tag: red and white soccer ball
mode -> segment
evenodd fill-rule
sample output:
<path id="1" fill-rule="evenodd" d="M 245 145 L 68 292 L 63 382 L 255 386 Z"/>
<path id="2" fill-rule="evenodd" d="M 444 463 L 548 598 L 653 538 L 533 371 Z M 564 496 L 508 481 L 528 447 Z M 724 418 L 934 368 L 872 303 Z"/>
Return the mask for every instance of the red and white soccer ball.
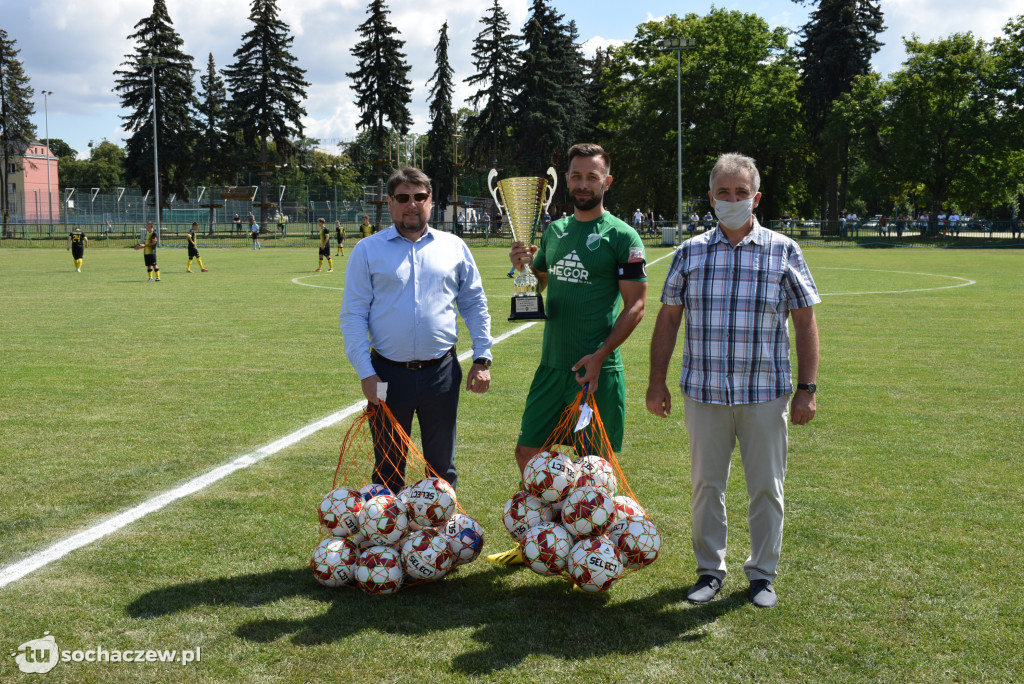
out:
<path id="1" fill-rule="evenodd" d="M 628 569 L 633 570 L 649 565 L 657 559 L 661 545 L 661 536 L 653 522 L 645 516 L 629 516 L 616 522 L 608 531 L 608 540 L 619 549 L 620 554 L 627 564 Z"/>
<path id="2" fill-rule="evenodd" d="M 359 531 L 359 514 L 364 502 L 361 496 L 356 492 L 342 487 L 333 490 L 324 497 L 319 508 L 319 519 L 324 529 L 334 536 L 344 537 Z"/>
<path id="3" fill-rule="evenodd" d="M 380 545 L 375 545 L 361 552 L 355 564 L 355 579 L 358 586 L 365 592 L 371 594 L 392 594 L 399 590 L 403 582 L 404 574 L 400 552 L 393 547 Z"/>
<path id="4" fill-rule="evenodd" d="M 556 523 L 548 522 L 539 524 L 529 529 L 522 540 L 522 551 L 526 564 L 535 572 L 541 575 L 550 576 L 558 575 L 565 571 L 573 544 L 572 536 L 564 527 Z"/>
<path id="5" fill-rule="evenodd" d="M 436 527 L 445 523 L 457 510 L 457 502 L 455 490 L 447 481 L 439 478 L 426 478 L 413 485 L 408 493 L 408 507 L 410 520 L 417 525 L 424 528 Z"/>
<path id="6" fill-rule="evenodd" d="M 364 501 L 368 501 L 372 497 L 384 494 L 393 494 L 385 485 L 376 483 L 371 483 L 359 488 L 358 492 Z"/>
<path id="7" fill-rule="evenodd" d="M 605 458 L 595 455 L 588 455 L 581 458 L 576 462 L 577 476 L 574 483 L 576 487 L 589 486 L 601 488 L 614 496 L 618 485 L 614 470 L 610 462 Z"/>
<path id="8" fill-rule="evenodd" d="M 475 519 L 467 514 L 457 513 L 440 529 L 446 538 L 455 558 L 455 563 L 459 565 L 471 562 L 477 558 L 484 545 L 484 532 L 482 527 Z"/>
<path id="9" fill-rule="evenodd" d="M 349 538 L 327 537 L 320 542 L 313 550 L 310 561 L 310 568 L 318 582 L 325 586 L 333 588 L 338 587 L 352 580 L 354 575 L 355 565 L 359 552 L 357 547 Z"/>
<path id="10" fill-rule="evenodd" d="M 401 543 L 401 557 L 404 570 L 412 579 L 437 580 L 444 576 L 454 565 L 455 557 L 449 545 L 447 537 L 435 529 L 427 528 L 409 534 Z"/>
<path id="11" fill-rule="evenodd" d="M 584 591 L 594 593 L 606 591 L 623 575 L 624 566 L 618 550 L 611 542 L 602 537 L 588 537 L 578 541 L 571 550 L 567 568 L 571 578 L 578 587 Z"/>
<path id="12" fill-rule="evenodd" d="M 407 530 L 409 521 L 405 506 L 392 495 L 379 495 L 372 498 L 365 503 L 359 513 L 359 531 L 371 542 L 376 545 L 392 545 L 398 542 Z"/>
<path id="13" fill-rule="evenodd" d="M 564 454 L 544 451 L 531 459 L 524 468 L 523 475 L 524 486 L 527 492 L 549 504 L 556 502 L 562 499 L 575 482 L 577 475 L 577 469 L 571 458 Z"/>
<path id="14" fill-rule="evenodd" d="M 562 510 L 562 523 L 570 532 L 576 536 L 598 535 L 604 533 L 614 520 L 615 513 L 613 497 L 606 491 L 596 487 L 584 486 L 571 489 L 565 498 Z"/>
<path id="15" fill-rule="evenodd" d="M 634 498 L 624 495 L 614 497 L 615 512 L 616 510 L 615 520 L 617 521 L 629 516 L 639 515 L 640 516 L 646 516 L 646 512 Z"/>
<path id="16" fill-rule="evenodd" d="M 531 495 L 524 490 L 518 490 L 511 498 L 506 501 L 503 511 L 503 521 L 506 528 L 514 539 L 518 542 L 522 540 L 528 529 L 542 522 L 551 522 L 553 514 L 551 509 L 540 499 Z"/>

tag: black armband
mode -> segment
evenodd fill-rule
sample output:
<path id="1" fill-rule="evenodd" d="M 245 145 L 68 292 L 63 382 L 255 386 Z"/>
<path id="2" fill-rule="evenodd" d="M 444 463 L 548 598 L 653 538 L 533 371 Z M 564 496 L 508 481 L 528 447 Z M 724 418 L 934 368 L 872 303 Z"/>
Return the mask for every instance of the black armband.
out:
<path id="1" fill-rule="evenodd" d="M 622 263 L 618 263 L 618 271 L 617 280 L 634 280 L 646 277 L 645 261 L 641 261 Z"/>

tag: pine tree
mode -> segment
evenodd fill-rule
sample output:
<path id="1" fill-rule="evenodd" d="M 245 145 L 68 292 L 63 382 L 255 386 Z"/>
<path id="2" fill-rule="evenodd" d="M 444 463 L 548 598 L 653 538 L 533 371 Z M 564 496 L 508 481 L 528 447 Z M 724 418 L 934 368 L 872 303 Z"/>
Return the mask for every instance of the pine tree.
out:
<path id="1" fill-rule="evenodd" d="M 277 0 L 253 0 L 249 18 L 253 27 L 242 36 L 242 44 L 234 53 L 235 63 L 224 70 L 226 83 L 233 96 L 230 112 L 230 131 L 239 131 L 247 145 L 259 144 L 261 175 L 260 225 L 266 229 L 268 201 L 268 176 L 273 162 L 268 160 L 268 140 L 273 140 L 277 152 L 284 158 L 290 158 L 294 150 L 292 140 L 303 137 L 301 118 L 307 113 L 300 103 L 307 97 L 305 89 L 310 84 L 304 80 L 305 70 L 299 67 L 290 51 L 294 38 L 288 34 L 288 26 L 278 18 Z"/>
<path id="2" fill-rule="evenodd" d="M 159 165 L 159 186 L 161 202 L 166 203 L 169 191 L 186 198 L 196 129 L 194 124 L 195 100 L 193 58 L 181 50 L 184 42 L 172 26 L 165 0 L 155 0 L 151 14 L 138 22 L 133 33 L 127 37 L 136 43 L 135 53 L 126 55 L 121 69 L 114 72 L 117 78 L 114 90 L 120 94 L 122 108 L 129 113 L 123 116 L 125 130 L 129 135 L 126 145 L 125 167 L 128 180 L 146 187 L 154 185 L 153 123 L 155 110 Z"/>
<path id="3" fill-rule="evenodd" d="M 834 103 L 841 95 L 850 91 L 855 76 L 869 74 L 871 57 L 882 47 L 876 36 L 884 30 L 882 11 L 876 1 L 870 0 L 819 0 L 818 5 L 802 29 L 803 38 L 796 45 L 803 78 L 799 92 L 803 106 L 812 149 L 817 150 L 812 185 L 822 193 L 821 214 L 833 220 L 837 219 L 845 189 L 848 139 L 828 140 L 823 138 Z M 841 173 L 843 181 L 838 187 L 837 182 Z"/>
<path id="4" fill-rule="evenodd" d="M 521 38 L 520 65 L 513 82 L 515 93 L 513 101 L 513 143 L 520 171 L 530 174 L 543 174 L 547 167 L 557 162 L 571 144 L 582 110 L 580 85 L 583 81 L 582 64 L 573 42 L 574 27 L 562 24 L 563 16 L 551 8 L 545 0 L 532 0 L 532 14 L 527 18 Z"/>
<path id="5" fill-rule="evenodd" d="M 453 71 L 450 65 L 448 55 L 448 25 L 446 21 L 440 31 L 440 36 L 435 51 L 437 67 L 428 84 L 432 82 L 429 110 L 431 123 L 428 135 L 425 171 L 432 180 L 435 206 L 443 210 L 446 205 L 457 171 L 453 157 L 454 136 L 456 132 L 455 114 L 452 109 L 453 81 Z M 457 196 L 453 198 L 457 207 Z"/>
<path id="6" fill-rule="evenodd" d="M 466 121 L 466 128 L 473 133 L 469 143 L 469 159 L 479 166 L 497 166 L 509 160 L 498 158 L 508 153 L 509 128 L 512 120 L 513 74 L 517 71 L 519 60 L 516 50 L 516 37 L 509 32 L 510 25 L 508 17 L 497 0 L 493 0 L 489 13 L 480 18 L 483 28 L 474 41 L 473 62 L 476 72 L 463 81 L 469 85 L 479 85 L 480 89 L 467 99 L 470 105 L 480 109 Z"/>
<path id="7" fill-rule="evenodd" d="M 353 88 L 357 96 L 356 103 L 362 113 L 356 128 L 369 131 L 372 144 L 382 156 L 388 136 L 385 120 L 400 134 L 406 134 L 412 121 L 408 106 L 412 98 L 412 87 L 407 75 L 411 67 L 405 61 L 406 55 L 401 51 L 405 42 L 395 37 L 397 30 L 388 20 L 389 11 L 382 0 L 371 0 L 366 13 L 371 16 L 357 28 L 362 40 L 352 48 L 352 53 L 358 62 L 357 70 L 346 74 L 353 82 Z"/>
<path id="8" fill-rule="evenodd" d="M 0 192 L 0 207 L 2 207 L 2 235 L 8 235 L 10 214 L 7 176 L 12 153 L 23 154 L 25 147 L 35 139 L 36 130 L 30 119 L 35 110 L 32 100 L 34 92 L 24 71 L 21 61 L 17 57 L 20 51 L 15 46 L 16 41 L 7 34 L 4 30 L 0 28 L 0 147 L 2 147 L 3 167 L 0 177 L 2 188 Z"/>
<path id="9" fill-rule="evenodd" d="M 200 76 L 200 91 L 198 101 L 198 122 L 200 129 L 194 153 L 196 164 L 195 179 L 204 181 L 211 189 L 210 205 L 214 203 L 212 186 L 223 183 L 229 176 L 235 139 L 227 132 L 227 91 L 223 80 L 217 71 L 212 53 L 209 53 L 206 73 Z M 210 217 L 212 230 L 213 216 L 213 207 L 211 206 Z"/>

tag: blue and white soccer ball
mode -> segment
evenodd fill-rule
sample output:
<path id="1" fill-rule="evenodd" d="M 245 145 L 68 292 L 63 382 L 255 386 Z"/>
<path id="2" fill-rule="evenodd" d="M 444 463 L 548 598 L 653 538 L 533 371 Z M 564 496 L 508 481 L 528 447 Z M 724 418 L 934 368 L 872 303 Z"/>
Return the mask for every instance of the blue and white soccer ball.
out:
<path id="1" fill-rule="evenodd" d="M 426 528 L 421 530 L 410 533 L 401 543 L 401 559 L 406 574 L 413 579 L 436 580 L 444 576 L 455 564 L 455 557 L 449 545 L 447 537 L 435 529 Z"/>
<path id="2" fill-rule="evenodd" d="M 358 492 L 364 501 L 367 501 L 373 497 L 384 494 L 392 494 L 392 492 L 384 485 L 376 483 L 371 483 L 359 488 Z"/>
<path id="3" fill-rule="evenodd" d="M 338 587 L 352 580 L 354 576 L 355 564 L 359 554 L 358 548 L 349 538 L 327 537 L 320 542 L 313 550 L 310 561 L 310 568 L 318 582 L 325 586 L 333 588 Z"/>
<path id="4" fill-rule="evenodd" d="M 389 546 L 375 545 L 361 552 L 355 564 L 355 579 L 358 586 L 365 592 L 371 594 L 391 594 L 397 592 L 403 583 L 404 575 L 400 553 L 397 549 Z"/>
<path id="5" fill-rule="evenodd" d="M 468 515 L 457 512 L 441 529 L 449 544 L 455 558 L 455 563 L 459 565 L 471 562 L 478 557 L 484 545 L 484 531 L 482 527 L 475 519 Z"/>
<path id="6" fill-rule="evenodd" d="M 365 535 L 368 540 L 376 545 L 392 545 L 398 542 L 406 532 L 409 522 L 408 516 L 405 506 L 392 495 L 379 495 L 372 498 L 365 503 L 359 513 L 359 526 L 358 531 Z"/>

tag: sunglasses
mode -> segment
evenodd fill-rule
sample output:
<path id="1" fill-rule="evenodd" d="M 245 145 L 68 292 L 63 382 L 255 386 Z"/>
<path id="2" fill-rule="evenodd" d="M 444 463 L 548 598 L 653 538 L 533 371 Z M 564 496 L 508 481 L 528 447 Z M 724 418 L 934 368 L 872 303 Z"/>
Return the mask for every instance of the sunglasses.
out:
<path id="1" fill-rule="evenodd" d="M 419 203 L 423 203 L 430 197 L 430 193 L 426 192 L 420 192 L 415 194 L 401 193 L 392 195 L 393 199 L 400 204 L 404 204 L 409 202 L 412 199 Z"/>

